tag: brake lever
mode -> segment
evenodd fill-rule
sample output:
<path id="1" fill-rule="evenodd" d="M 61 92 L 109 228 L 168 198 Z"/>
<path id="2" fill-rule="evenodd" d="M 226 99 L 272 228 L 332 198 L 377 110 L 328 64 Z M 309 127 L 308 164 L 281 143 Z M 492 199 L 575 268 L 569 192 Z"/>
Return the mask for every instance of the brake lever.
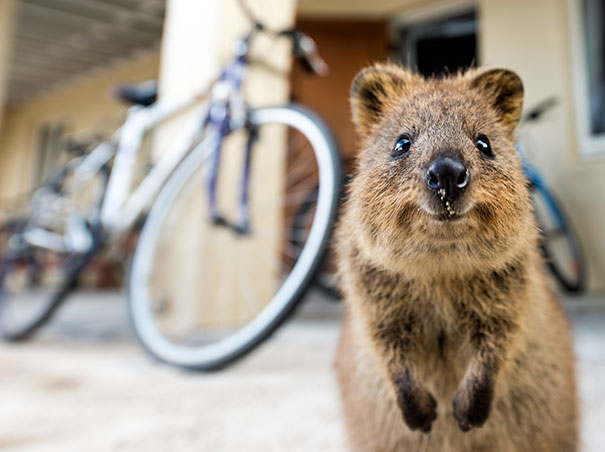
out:
<path id="1" fill-rule="evenodd" d="M 295 48 L 294 53 L 301 61 L 306 68 L 311 70 L 321 76 L 327 76 L 330 72 L 329 67 L 323 58 L 319 55 L 318 48 L 314 40 L 309 36 L 301 32 L 297 32 L 294 36 Z"/>

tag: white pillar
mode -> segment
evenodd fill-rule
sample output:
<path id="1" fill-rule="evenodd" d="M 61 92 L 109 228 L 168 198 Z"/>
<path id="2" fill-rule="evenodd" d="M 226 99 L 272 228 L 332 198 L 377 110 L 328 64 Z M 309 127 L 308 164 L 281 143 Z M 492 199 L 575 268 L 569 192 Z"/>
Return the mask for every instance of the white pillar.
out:
<path id="1" fill-rule="evenodd" d="M 181 332 L 200 323 L 217 326 L 239 322 L 257 313 L 261 307 L 253 303 L 266 303 L 275 290 L 276 276 L 269 267 L 263 268 L 255 258 L 259 253 L 275 267 L 279 266 L 282 221 L 279 194 L 282 190 L 285 172 L 285 135 L 277 129 L 262 141 L 263 174 L 252 182 L 253 203 L 276 205 L 276 210 L 265 214 L 259 221 L 273 233 L 255 238 L 239 239 L 229 230 L 209 226 L 208 215 L 199 215 L 208 201 L 201 187 L 183 207 L 171 241 L 162 251 L 162 271 L 156 282 L 159 286 L 170 287 L 170 299 L 175 301 L 174 316 L 168 314 L 165 329 Z M 160 100 L 180 100 L 201 91 L 217 76 L 221 65 L 230 59 L 232 43 L 250 30 L 252 25 L 243 14 L 236 0 L 168 0 L 162 48 L 159 87 Z M 257 53 L 253 56 L 283 70 L 286 76 L 258 68 L 251 68 L 245 79 L 246 96 L 251 105 L 272 105 L 286 102 L 289 98 L 290 43 L 283 39 L 277 41 L 260 36 L 252 49 Z M 237 192 L 241 175 L 243 136 L 234 136 L 223 149 L 218 192 L 221 211 L 233 219 L 237 203 Z M 284 28 L 293 26 L 296 0 L 244 0 L 262 22 L 273 28 Z M 154 136 L 154 150 L 158 155 L 168 149 L 191 119 L 199 119 L 199 109 L 175 118 Z M 257 293 L 242 293 L 235 284 L 238 273 L 251 271 L 256 275 L 253 286 L 246 289 Z"/>

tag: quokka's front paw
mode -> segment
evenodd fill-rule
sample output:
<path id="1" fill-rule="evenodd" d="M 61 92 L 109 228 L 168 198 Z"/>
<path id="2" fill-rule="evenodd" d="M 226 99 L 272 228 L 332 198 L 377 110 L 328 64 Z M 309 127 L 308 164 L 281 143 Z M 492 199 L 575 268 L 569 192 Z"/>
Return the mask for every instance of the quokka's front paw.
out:
<path id="1" fill-rule="evenodd" d="M 461 386 L 456 393 L 452 403 L 454 417 L 458 423 L 460 428 L 463 432 L 468 432 L 474 427 L 481 427 L 486 421 L 490 414 L 493 397 L 493 380 L 489 378 L 473 379 L 464 380 Z"/>
<path id="2" fill-rule="evenodd" d="M 431 432 L 432 422 L 436 419 L 437 415 L 436 411 L 437 403 L 430 393 L 418 385 L 414 385 L 410 378 L 403 375 L 396 380 L 397 394 L 397 401 L 405 422 L 411 430 L 419 430 L 425 433 Z"/>

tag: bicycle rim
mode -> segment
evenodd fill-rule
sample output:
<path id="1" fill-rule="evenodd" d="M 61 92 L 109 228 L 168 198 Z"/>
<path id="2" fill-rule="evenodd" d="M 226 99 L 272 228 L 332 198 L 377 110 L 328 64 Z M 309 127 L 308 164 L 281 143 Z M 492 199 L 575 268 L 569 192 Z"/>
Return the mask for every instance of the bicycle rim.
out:
<path id="1" fill-rule="evenodd" d="M 583 258 L 580 246 L 572 227 L 553 195 L 545 187 L 537 187 L 533 192 L 534 208 L 542 234 L 542 247 L 547 266 L 561 287 L 569 293 L 578 293 L 584 290 L 586 276 Z"/>
<path id="2" fill-rule="evenodd" d="M 94 255 L 101 245 L 99 238 L 95 235 L 93 244 L 90 250 L 83 254 L 71 254 L 59 253 L 44 249 L 32 247 L 25 248 L 18 253 L 10 255 L 5 254 L 0 264 L 0 336 L 6 341 L 19 341 L 27 339 L 39 328 L 49 321 L 62 303 L 73 287 L 79 274 Z"/>
<path id="3" fill-rule="evenodd" d="M 132 324 L 141 344 L 154 356 L 162 361 L 182 367 L 201 370 L 218 368 L 242 356 L 269 335 L 295 307 L 318 264 L 331 229 L 338 200 L 339 163 L 335 144 L 323 122 L 301 107 L 273 107 L 252 111 L 250 119 L 259 129 L 259 140 L 253 151 L 250 181 L 250 233 L 243 235 L 223 226 L 212 225 L 209 218 L 205 186 L 208 150 L 204 143 L 182 162 L 160 193 L 143 228 L 138 246 L 133 258 L 129 282 L 129 302 Z M 307 201 L 308 193 L 319 185 L 314 217 L 301 250 L 294 250 L 290 239 L 299 205 Z M 229 189 L 238 186 L 242 171 L 234 170 L 232 174 L 220 174 L 219 204 L 226 218 L 235 219 L 238 191 Z M 234 168 L 242 158 L 244 141 L 235 134 L 227 138 L 240 144 L 225 143 L 222 152 L 223 165 Z"/>

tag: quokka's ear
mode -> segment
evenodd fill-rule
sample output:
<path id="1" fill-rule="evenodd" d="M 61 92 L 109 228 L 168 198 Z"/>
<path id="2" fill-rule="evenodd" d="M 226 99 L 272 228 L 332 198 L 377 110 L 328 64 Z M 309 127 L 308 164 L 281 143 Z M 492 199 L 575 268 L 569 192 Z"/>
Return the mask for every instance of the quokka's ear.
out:
<path id="1" fill-rule="evenodd" d="M 512 132 L 520 120 L 522 113 L 524 91 L 523 84 L 519 76 L 514 72 L 507 69 L 495 68 L 481 71 L 471 81 L 471 87 L 482 91 L 488 98 L 500 116 L 501 120 Z"/>
<path id="2" fill-rule="evenodd" d="M 359 133 L 364 136 L 368 135 L 373 127 L 381 117 L 384 112 L 385 106 L 389 101 L 398 97 L 403 93 L 406 74 L 404 70 L 398 67 L 389 65 L 375 65 L 377 66 L 365 69 L 358 73 L 352 84 L 351 91 L 351 105 L 353 120 Z"/>

